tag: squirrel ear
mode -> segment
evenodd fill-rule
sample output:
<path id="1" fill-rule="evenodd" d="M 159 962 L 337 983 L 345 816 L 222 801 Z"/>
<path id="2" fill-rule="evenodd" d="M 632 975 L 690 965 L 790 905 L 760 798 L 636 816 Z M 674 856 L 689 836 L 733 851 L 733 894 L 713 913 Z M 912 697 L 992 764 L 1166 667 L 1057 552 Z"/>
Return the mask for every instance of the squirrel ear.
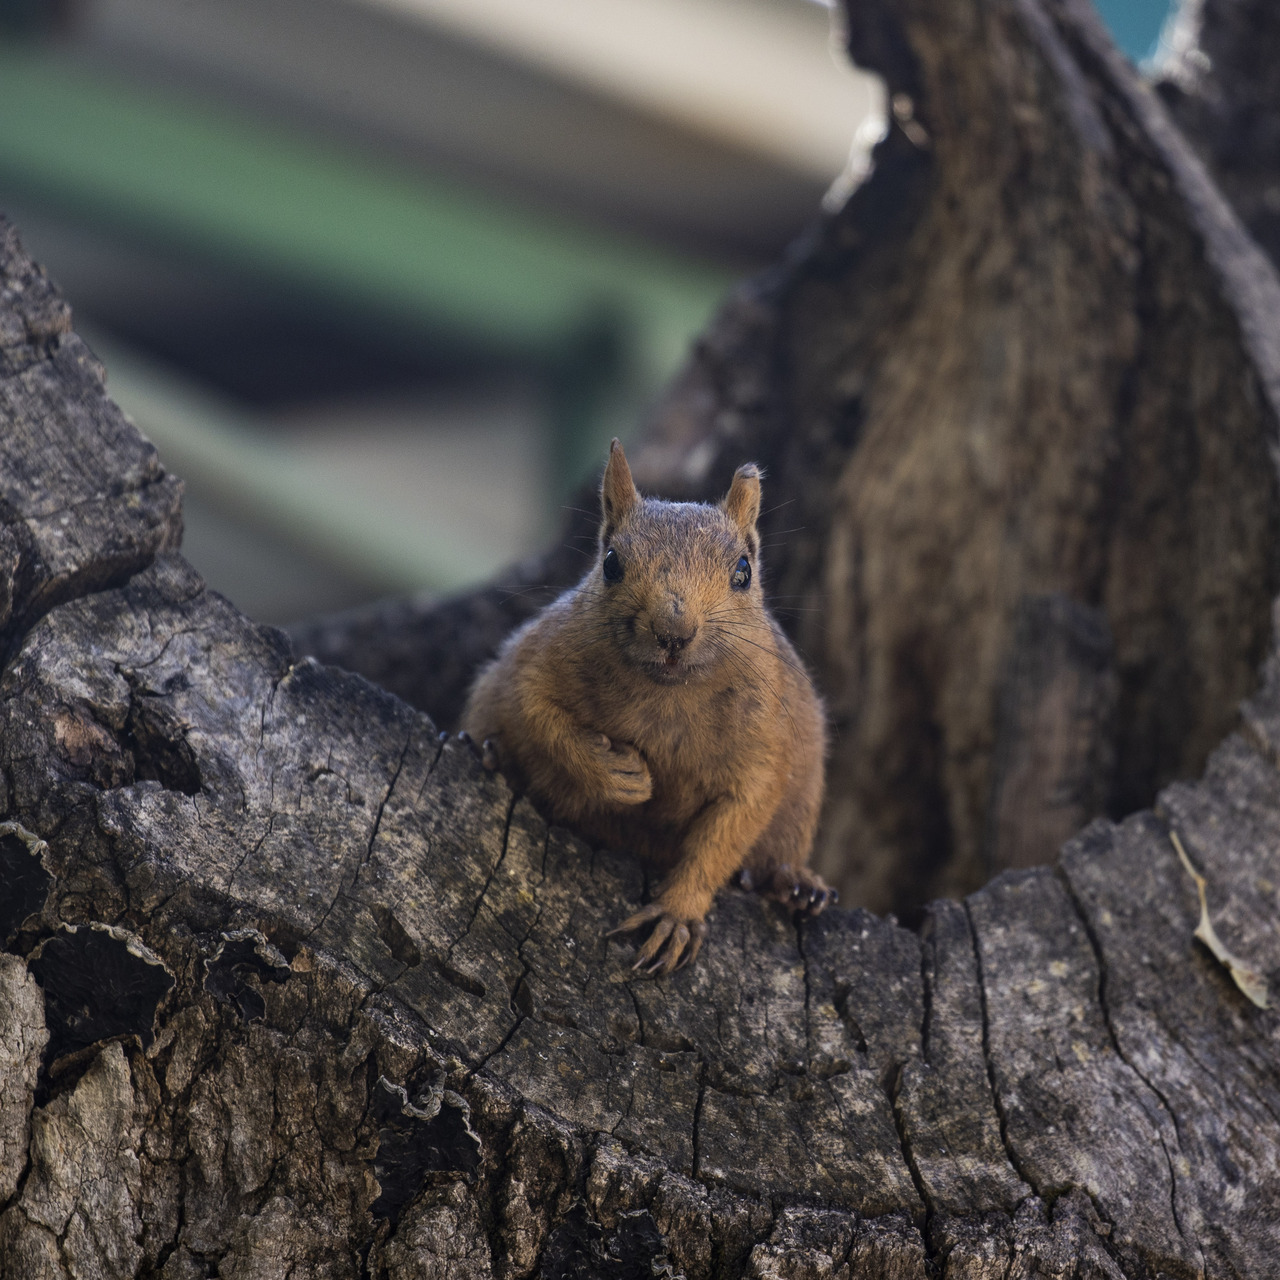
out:
<path id="1" fill-rule="evenodd" d="M 601 544 L 607 543 L 613 532 L 625 517 L 641 500 L 636 488 L 620 441 L 615 437 L 611 444 L 610 454 L 604 473 L 601 489 L 601 503 L 602 515 Z"/>
<path id="2" fill-rule="evenodd" d="M 755 527 L 759 516 L 761 497 L 761 470 L 755 463 L 746 463 L 739 467 L 735 473 L 731 486 L 721 505 L 728 516 L 754 546 L 756 539 Z"/>

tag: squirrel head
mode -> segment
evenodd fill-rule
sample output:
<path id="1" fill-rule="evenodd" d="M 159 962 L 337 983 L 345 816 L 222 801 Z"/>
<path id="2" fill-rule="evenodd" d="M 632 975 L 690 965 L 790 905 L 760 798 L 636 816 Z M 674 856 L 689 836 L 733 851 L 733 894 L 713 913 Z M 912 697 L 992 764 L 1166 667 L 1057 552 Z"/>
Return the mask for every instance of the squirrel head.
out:
<path id="1" fill-rule="evenodd" d="M 759 581 L 759 537 L 756 525 L 760 509 L 761 471 L 751 462 L 738 468 L 729 491 L 719 505 L 671 502 L 642 498 L 636 489 L 620 442 L 613 440 L 601 488 L 602 518 L 598 558 L 590 582 L 610 635 L 626 661 L 662 684 L 683 684 L 709 675 L 718 668 L 750 662 L 755 651 L 774 647 Z"/>

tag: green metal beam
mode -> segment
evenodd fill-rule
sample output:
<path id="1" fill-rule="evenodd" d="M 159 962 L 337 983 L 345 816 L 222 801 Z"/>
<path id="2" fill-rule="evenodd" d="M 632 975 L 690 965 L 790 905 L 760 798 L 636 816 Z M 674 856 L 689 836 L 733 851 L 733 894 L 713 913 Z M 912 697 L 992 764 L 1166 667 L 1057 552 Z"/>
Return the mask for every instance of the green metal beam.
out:
<path id="1" fill-rule="evenodd" d="M 731 279 L 721 270 L 536 214 L 239 110 L 231 105 L 127 80 L 81 64 L 49 45 L 0 44 L 0 191 L 52 203 L 60 209 L 175 242 L 274 279 L 428 326 L 556 358 L 596 315 L 613 314 L 631 339 L 631 366 L 649 388 L 676 368 L 691 338 L 704 326 Z"/>

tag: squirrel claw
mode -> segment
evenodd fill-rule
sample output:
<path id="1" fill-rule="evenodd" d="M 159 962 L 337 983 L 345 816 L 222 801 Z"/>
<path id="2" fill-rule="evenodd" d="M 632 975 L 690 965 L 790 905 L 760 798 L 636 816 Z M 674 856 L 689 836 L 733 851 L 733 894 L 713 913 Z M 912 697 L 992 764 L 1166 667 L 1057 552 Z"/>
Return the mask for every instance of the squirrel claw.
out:
<path id="1" fill-rule="evenodd" d="M 804 913 L 813 916 L 819 915 L 829 905 L 833 904 L 838 898 L 838 893 L 833 889 L 825 886 L 821 888 L 816 888 L 811 891 L 808 902 L 802 909 Z"/>
<path id="2" fill-rule="evenodd" d="M 469 749 L 472 754 L 487 772 L 494 772 L 499 764 L 496 743 L 492 738 L 485 738 L 482 744 L 478 744 L 466 730 L 460 730 L 454 736 L 460 745 Z M 441 742 L 448 742 L 449 734 L 441 732 L 440 737 Z"/>
<path id="3" fill-rule="evenodd" d="M 613 937 L 632 932 L 657 919 L 665 913 L 660 903 L 655 902 L 649 904 L 630 916 L 604 935 L 606 938 Z"/>
<path id="4" fill-rule="evenodd" d="M 669 940 L 672 947 L 666 949 L 675 949 L 678 931 L 683 928 L 687 943 L 688 931 L 669 916 L 663 915 L 657 921 L 651 934 L 645 943 L 638 949 L 636 962 L 631 966 L 633 971 L 642 970 L 647 973 L 653 973 L 660 969 L 667 959 L 662 953 Z M 684 943 L 680 943 L 676 956 L 683 950 Z"/>
<path id="5" fill-rule="evenodd" d="M 635 913 L 604 936 L 611 937 L 634 931 L 650 923 L 655 925 L 648 938 L 637 950 L 637 958 L 631 969 L 648 976 L 666 976 L 689 964 L 699 953 L 707 931 L 705 922 L 698 920 L 682 920 L 668 914 L 660 902 L 654 902 Z"/>
<path id="6" fill-rule="evenodd" d="M 770 876 L 757 885 L 757 890 L 762 896 L 770 898 L 781 903 L 793 912 L 816 916 L 839 899 L 838 892 L 829 886 L 817 873 L 806 867 L 795 868 L 788 864 L 776 868 Z"/>
<path id="7" fill-rule="evenodd" d="M 673 969 L 677 971 L 689 964 L 695 959 L 700 951 L 707 932 L 705 923 L 697 921 L 690 930 L 691 936 L 688 947 Z"/>

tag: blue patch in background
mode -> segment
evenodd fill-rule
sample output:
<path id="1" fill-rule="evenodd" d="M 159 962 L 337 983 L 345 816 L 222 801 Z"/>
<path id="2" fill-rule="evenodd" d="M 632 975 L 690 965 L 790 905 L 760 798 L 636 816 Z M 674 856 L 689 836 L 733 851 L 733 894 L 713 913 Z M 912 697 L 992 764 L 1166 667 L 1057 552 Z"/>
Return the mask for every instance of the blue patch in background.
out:
<path id="1" fill-rule="evenodd" d="M 1173 6 L 1170 0 L 1095 0 L 1095 4 L 1118 46 L 1137 64 L 1153 53 L 1162 27 Z"/>

